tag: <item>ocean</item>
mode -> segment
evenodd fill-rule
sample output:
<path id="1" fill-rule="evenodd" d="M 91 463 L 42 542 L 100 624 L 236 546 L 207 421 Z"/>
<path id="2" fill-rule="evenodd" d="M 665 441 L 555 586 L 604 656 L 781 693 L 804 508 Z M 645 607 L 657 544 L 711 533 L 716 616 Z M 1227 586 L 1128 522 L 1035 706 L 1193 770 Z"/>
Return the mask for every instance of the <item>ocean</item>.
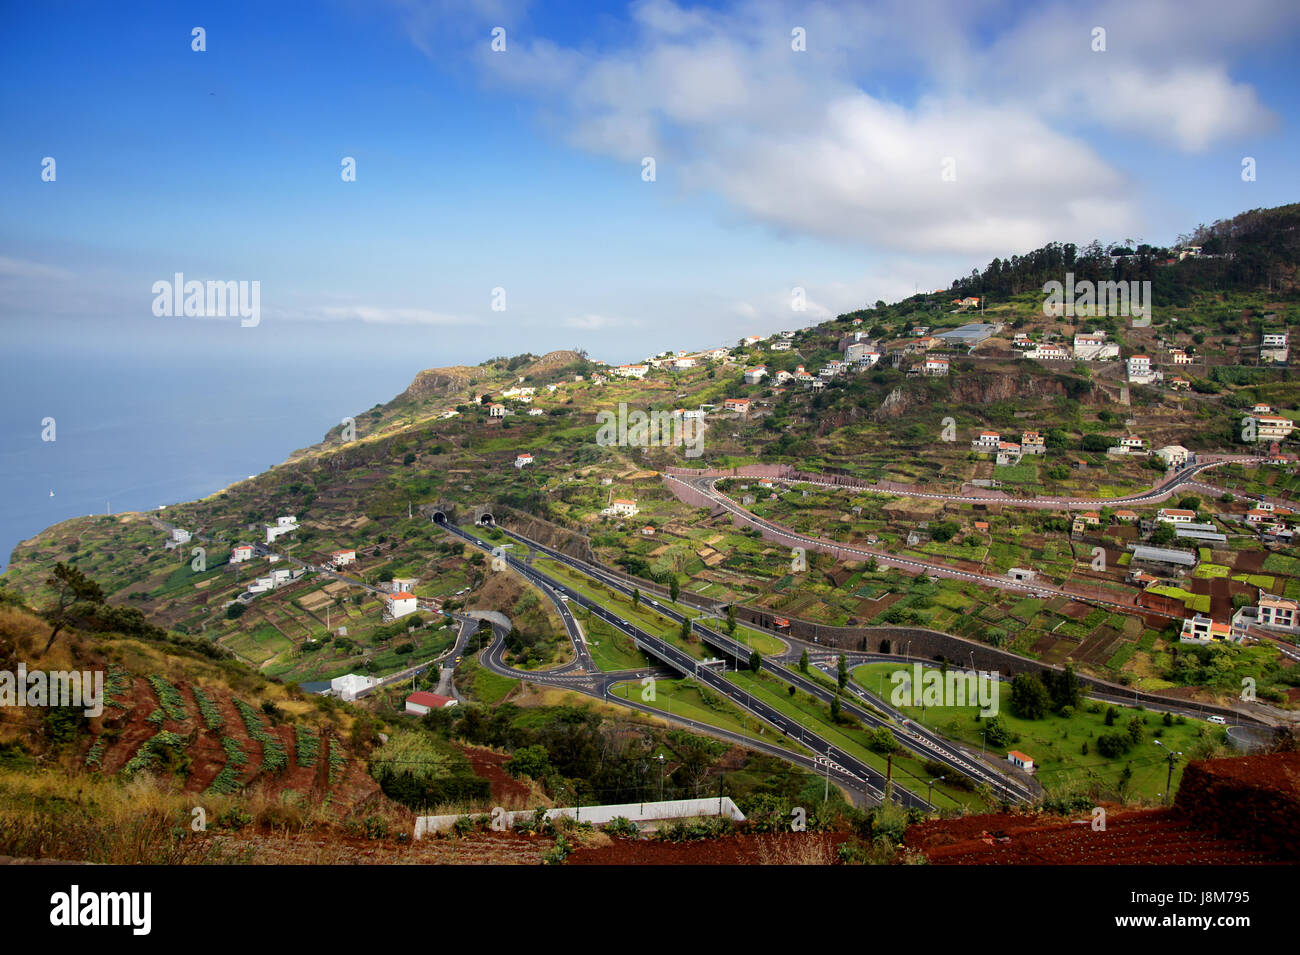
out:
<path id="1" fill-rule="evenodd" d="M 293 451 L 316 442 L 343 418 L 385 402 L 404 390 L 419 369 L 445 363 L 392 355 L 392 349 L 376 348 L 373 354 L 344 353 L 283 356 L 276 353 L 201 351 L 147 355 L 22 345 L 6 349 L 0 382 L 0 572 L 7 567 L 14 546 L 54 523 L 85 514 L 150 509 L 199 498 L 282 462 Z M 44 421 L 53 418 L 53 432 Z"/>

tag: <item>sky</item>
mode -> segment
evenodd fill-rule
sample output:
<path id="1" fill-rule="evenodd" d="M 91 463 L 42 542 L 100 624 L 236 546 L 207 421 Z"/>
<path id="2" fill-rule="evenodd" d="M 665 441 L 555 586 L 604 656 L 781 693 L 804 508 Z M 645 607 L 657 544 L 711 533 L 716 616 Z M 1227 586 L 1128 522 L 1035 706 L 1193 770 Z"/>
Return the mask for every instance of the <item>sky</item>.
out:
<path id="1" fill-rule="evenodd" d="M 28 350 L 124 355 L 182 366 L 200 356 L 218 378 L 256 388 L 250 358 L 320 364 L 322 391 L 360 355 L 376 402 L 400 392 L 417 369 L 575 346 L 614 363 L 805 324 L 874 302 L 938 288 L 990 260 L 1056 241 L 1170 241 L 1203 222 L 1297 200 L 1300 3 L 1199 0 L 1085 3 L 893 0 L 881 3 L 559 3 L 342 0 L 316 2 L 2 4 L 0 9 L 0 320 L 10 361 Z M 185 280 L 259 283 L 258 319 L 155 314 L 155 283 Z M 805 289 L 807 311 L 792 310 L 793 288 Z"/>

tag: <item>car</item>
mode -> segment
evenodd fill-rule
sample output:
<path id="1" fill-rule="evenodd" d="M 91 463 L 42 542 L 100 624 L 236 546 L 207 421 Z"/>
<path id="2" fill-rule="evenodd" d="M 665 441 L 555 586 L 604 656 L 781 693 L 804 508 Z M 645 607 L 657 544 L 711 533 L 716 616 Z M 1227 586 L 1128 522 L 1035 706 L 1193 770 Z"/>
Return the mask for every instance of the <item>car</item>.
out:
<path id="1" fill-rule="evenodd" d="M 1226 720 L 1223 716 L 1214 715 L 1207 717 L 1207 722 L 1219 725 L 1226 725 Z"/>

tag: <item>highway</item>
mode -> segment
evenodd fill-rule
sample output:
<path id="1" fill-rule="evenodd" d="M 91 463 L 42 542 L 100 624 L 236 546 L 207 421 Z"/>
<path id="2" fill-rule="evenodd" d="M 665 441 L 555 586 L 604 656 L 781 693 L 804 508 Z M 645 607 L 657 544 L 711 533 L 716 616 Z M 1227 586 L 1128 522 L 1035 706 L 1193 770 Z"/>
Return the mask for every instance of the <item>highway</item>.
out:
<path id="1" fill-rule="evenodd" d="M 780 711 L 736 686 L 711 667 L 702 665 L 694 657 L 617 615 L 560 582 L 553 580 L 517 558 L 506 557 L 507 565 L 535 585 L 550 587 L 628 636 L 646 653 L 726 698 L 734 704 L 781 731 L 784 735 L 819 755 L 804 763 L 826 773 L 839 785 L 864 794 L 873 802 L 884 803 L 886 781 L 883 775 L 870 766 L 787 717 Z M 895 784 L 893 788 L 894 798 L 899 804 L 930 810 L 935 808 L 923 798 Z M 489 552 L 493 550 L 491 543 L 449 523 L 438 515 L 434 520 L 450 532 Z M 798 761 L 798 755 L 782 750 L 777 755 Z M 606 699 L 620 704 L 626 702 L 617 697 L 606 695 Z M 672 614 L 660 604 L 657 609 L 667 617 Z M 754 744 L 744 736 L 745 746 Z"/>

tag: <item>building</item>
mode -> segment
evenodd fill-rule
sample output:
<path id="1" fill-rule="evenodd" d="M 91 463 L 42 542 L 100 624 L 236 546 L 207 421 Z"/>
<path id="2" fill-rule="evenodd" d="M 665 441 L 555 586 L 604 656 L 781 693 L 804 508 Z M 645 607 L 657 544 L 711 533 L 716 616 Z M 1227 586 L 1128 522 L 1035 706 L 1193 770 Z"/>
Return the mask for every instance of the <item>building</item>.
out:
<path id="1" fill-rule="evenodd" d="M 489 404 L 489 417 L 494 418 L 504 417 L 506 409 L 503 404 L 496 403 Z"/>
<path id="2" fill-rule="evenodd" d="M 1045 360 L 1069 360 L 1071 356 L 1064 346 L 1053 344 L 1040 343 L 1031 350 L 1024 352 L 1024 357 L 1028 359 Z"/>
<path id="3" fill-rule="evenodd" d="M 1045 454 L 1046 450 L 1044 437 L 1037 431 L 1025 431 L 1022 433 L 1020 445 L 1023 454 Z"/>
<path id="4" fill-rule="evenodd" d="M 963 346 L 971 348 L 988 339 L 997 332 L 1001 330 L 1002 326 L 990 323 L 970 323 L 951 330 L 938 333 L 935 337 L 948 346 Z M 978 304 L 978 299 L 972 300 Z"/>
<path id="5" fill-rule="evenodd" d="M 282 516 L 277 518 L 276 525 L 266 525 L 267 544 L 274 542 L 279 537 L 297 530 L 298 528 L 296 516 Z"/>
<path id="6" fill-rule="evenodd" d="M 1263 334 L 1260 351 L 1260 362 L 1273 362 L 1284 363 L 1288 362 L 1289 345 L 1287 332 L 1269 332 Z"/>
<path id="7" fill-rule="evenodd" d="M 191 533 L 187 530 L 178 527 L 171 529 L 171 539 L 176 544 L 183 544 L 189 542 L 191 538 Z"/>
<path id="8" fill-rule="evenodd" d="M 519 453 L 514 462 L 514 466 L 517 468 L 522 468 L 534 463 L 534 459 L 532 453 Z"/>
<path id="9" fill-rule="evenodd" d="M 1194 360 L 1193 356 L 1189 355 L 1184 351 L 1177 349 L 1170 349 L 1169 352 L 1170 357 L 1175 365 L 1188 365 L 1192 364 Z"/>
<path id="10" fill-rule="evenodd" d="M 1157 521 L 1179 524 L 1191 523 L 1195 521 L 1196 512 L 1191 510 L 1172 508 L 1161 508 L 1157 515 Z"/>
<path id="11" fill-rule="evenodd" d="M 416 596 L 406 591 L 399 591 L 385 595 L 385 616 L 389 619 L 395 620 L 415 612 L 418 608 L 418 601 Z"/>
<path id="12" fill-rule="evenodd" d="M 687 370 L 696 367 L 696 359 L 692 357 L 680 357 L 675 359 L 672 363 L 675 370 Z"/>
<path id="13" fill-rule="evenodd" d="M 1255 418 L 1257 439 L 1261 441 L 1279 441 L 1287 438 L 1295 426 L 1292 420 L 1281 416 L 1273 415 L 1257 415 Z"/>
<path id="14" fill-rule="evenodd" d="M 972 444 L 976 449 L 990 451 L 996 450 L 1001 443 L 1001 438 L 1000 433 L 989 431 L 982 431 Z"/>
<path id="15" fill-rule="evenodd" d="M 1113 512 L 1113 516 L 1118 522 L 1131 523 L 1138 521 L 1139 517 L 1135 511 L 1125 509 L 1123 510 L 1117 510 Z"/>
<path id="16" fill-rule="evenodd" d="M 232 548 L 230 558 L 230 563 L 237 563 L 253 559 L 254 554 L 252 545 L 240 544 Z"/>
<path id="17" fill-rule="evenodd" d="M 1022 457 L 1021 449 L 1020 445 L 1012 442 L 999 442 L 997 450 L 995 464 L 1001 466 L 1009 466 L 1019 464 Z"/>
<path id="18" fill-rule="evenodd" d="M 1198 613 L 1191 617 L 1184 619 L 1180 635 L 1180 642 L 1204 645 L 1214 642 L 1240 642 L 1240 635 L 1234 634 L 1232 625 L 1213 621 L 1210 617 Z"/>
<path id="19" fill-rule="evenodd" d="M 335 567 L 341 567 L 356 562 L 356 557 L 355 550 L 351 549 L 340 549 L 332 552 L 331 557 L 331 561 Z"/>
<path id="20" fill-rule="evenodd" d="M 1226 544 L 1227 540 L 1226 534 L 1220 532 L 1211 524 L 1176 524 L 1174 530 L 1176 539 L 1194 541 L 1198 543 L 1213 544 Z"/>
<path id="21" fill-rule="evenodd" d="M 1195 568 L 1197 561 L 1196 555 L 1186 551 L 1137 545 L 1129 545 L 1129 549 L 1133 552 L 1133 563 L 1138 562 L 1176 567 Z"/>
<path id="22" fill-rule="evenodd" d="M 648 525 L 643 526 L 640 533 L 644 536 L 653 536 L 656 532 L 655 527 Z"/>
<path id="23" fill-rule="evenodd" d="M 623 516 L 627 517 L 634 516 L 638 513 L 638 508 L 636 502 L 630 499 L 614 499 L 609 507 L 602 510 L 602 515 L 607 516 Z"/>
<path id="24" fill-rule="evenodd" d="M 1034 762 L 1032 758 L 1022 752 L 1015 750 L 1008 751 L 1008 761 L 1018 768 L 1026 772 L 1032 772 L 1034 768 Z"/>
<path id="25" fill-rule="evenodd" d="M 1013 580 L 1019 582 L 1028 582 L 1036 579 L 1036 571 L 1024 568 L 1012 567 L 1007 571 L 1007 576 Z"/>
<path id="26" fill-rule="evenodd" d="M 353 701 L 361 694 L 377 684 L 378 680 L 371 677 L 351 673 L 330 680 L 330 693 L 345 701 Z"/>
<path id="27" fill-rule="evenodd" d="M 724 400 L 724 410 L 746 414 L 750 410 L 751 404 L 751 400 L 747 398 L 729 398 Z"/>
<path id="28" fill-rule="evenodd" d="M 1156 450 L 1154 454 L 1164 462 L 1167 468 L 1180 469 L 1190 463 L 1192 455 L 1184 446 L 1170 445 Z"/>
<path id="29" fill-rule="evenodd" d="M 1087 361 L 1110 360 L 1117 359 L 1121 351 L 1118 342 L 1109 342 L 1105 332 L 1099 331 L 1091 333 L 1076 335 L 1073 342 L 1074 359 Z"/>
<path id="30" fill-rule="evenodd" d="M 1145 440 L 1140 437 L 1130 435 L 1123 437 L 1120 441 L 1119 448 L 1123 453 L 1130 454 L 1144 454 L 1148 452 L 1145 444 Z"/>
<path id="31" fill-rule="evenodd" d="M 1251 412 L 1254 415 L 1267 415 L 1273 413 L 1273 408 L 1269 404 L 1257 403 L 1252 407 Z"/>
<path id="32" fill-rule="evenodd" d="M 632 365 L 621 365 L 611 369 L 612 373 L 619 376 L 639 379 L 644 377 L 649 371 L 649 366 L 645 364 L 640 364 Z"/>
<path id="33" fill-rule="evenodd" d="M 1150 357 L 1145 355 L 1134 355 L 1127 359 L 1127 373 L 1129 381 L 1141 383 L 1149 382 L 1153 376 Z"/>
<path id="34" fill-rule="evenodd" d="M 744 370 L 743 379 L 746 385 L 755 385 L 760 383 L 767 374 L 766 366 L 761 365 Z"/>
<path id="35" fill-rule="evenodd" d="M 1175 391 L 1185 391 L 1190 390 L 1191 384 L 1190 380 L 1180 377 L 1174 377 L 1170 382 L 1170 388 Z"/>
<path id="36" fill-rule="evenodd" d="M 409 694 L 405 701 L 405 711 L 411 714 L 423 716 L 436 709 L 443 709 L 458 705 L 457 699 L 426 691 L 417 691 Z"/>
<path id="37" fill-rule="evenodd" d="M 927 358 L 924 365 L 924 370 L 927 375 L 938 376 L 946 376 L 949 371 L 949 360 L 941 358 Z"/>
<path id="38" fill-rule="evenodd" d="M 1256 620 L 1260 626 L 1289 633 L 1296 633 L 1300 628 L 1300 604 L 1295 600 L 1265 593 L 1260 591 Z"/>

